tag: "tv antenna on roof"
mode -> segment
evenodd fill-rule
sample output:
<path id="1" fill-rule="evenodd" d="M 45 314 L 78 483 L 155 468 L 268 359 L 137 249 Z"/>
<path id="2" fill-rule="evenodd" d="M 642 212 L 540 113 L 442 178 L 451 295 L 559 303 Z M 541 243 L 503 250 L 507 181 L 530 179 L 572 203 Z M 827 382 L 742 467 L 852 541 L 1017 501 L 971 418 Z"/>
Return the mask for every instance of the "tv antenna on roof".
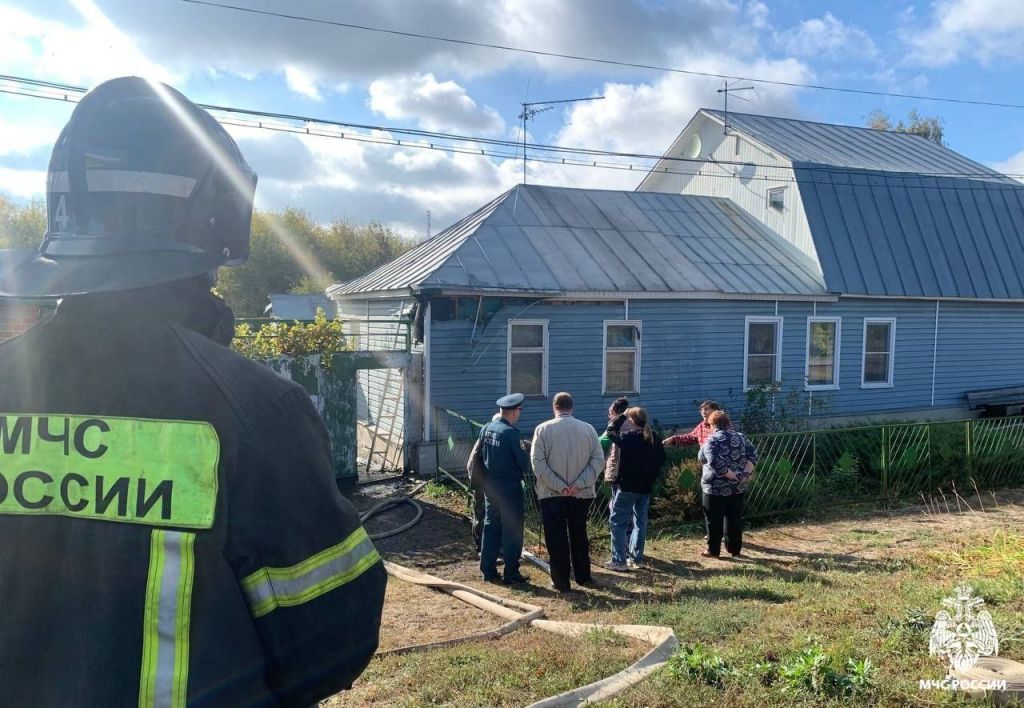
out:
<path id="1" fill-rule="evenodd" d="M 548 101 L 526 102 L 522 103 L 522 113 L 518 116 L 522 121 L 523 155 L 523 184 L 526 184 L 527 178 L 527 139 L 526 124 L 527 120 L 534 118 L 537 114 L 553 109 L 557 104 L 561 104 L 597 100 L 604 100 L 604 96 L 590 97 Z"/>
<path id="2" fill-rule="evenodd" d="M 749 90 L 754 90 L 755 86 L 737 87 L 733 86 L 741 79 L 738 79 L 731 84 L 727 81 L 723 81 L 723 87 L 716 92 L 724 95 L 724 111 L 723 134 L 728 136 L 728 101 L 729 93 L 733 92 Z M 740 95 L 735 97 L 745 101 L 750 101 Z"/>

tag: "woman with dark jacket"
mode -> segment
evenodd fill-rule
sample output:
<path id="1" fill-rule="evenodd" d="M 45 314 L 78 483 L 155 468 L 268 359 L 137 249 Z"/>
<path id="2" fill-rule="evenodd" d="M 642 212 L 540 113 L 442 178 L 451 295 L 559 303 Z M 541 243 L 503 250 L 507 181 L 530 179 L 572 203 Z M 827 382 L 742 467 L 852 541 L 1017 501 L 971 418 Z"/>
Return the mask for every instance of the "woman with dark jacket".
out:
<path id="1" fill-rule="evenodd" d="M 632 407 L 609 423 L 606 434 L 619 451 L 617 486 L 611 505 L 611 546 L 612 560 L 603 566 L 610 570 L 621 572 L 642 567 L 651 491 L 665 461 L 665 454 L 661 440 L 654 435 L 649 425 L 646 411 L 640 407 Z M 627 432 L 622 432 L 623 425 L 628 420 L 635 426 Z M 633 529 L 629 539 L 627 552 L 627 529 L 632 521 Z"/>

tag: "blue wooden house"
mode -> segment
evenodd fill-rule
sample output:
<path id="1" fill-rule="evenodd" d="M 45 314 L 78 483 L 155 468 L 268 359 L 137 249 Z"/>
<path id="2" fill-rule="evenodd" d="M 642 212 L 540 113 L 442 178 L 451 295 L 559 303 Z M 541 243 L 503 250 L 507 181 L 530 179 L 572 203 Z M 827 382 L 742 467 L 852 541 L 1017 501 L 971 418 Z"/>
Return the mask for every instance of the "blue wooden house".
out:
<path id="1" fill-rule="evenodd" d="M 361 318 L 394 316 L 415 305 L 422 332 L 422 389 L 413 393 L 426 412 L 439 405 L 485 421 L 493 411 L 493 400 L 513 390 L 528 394 L 521 425 L 528 430 L 550 415 L 549 397 L 562 389 L 575 395 L 578 415 L 599 425 L 611 400 L 625 394 L 666 424 L 695 421 L 695 400 L 712 397 L 737 410 L 751 387 L 780 381 L 812 415 L 932 418 L 966 415 L 966 391 L 1024 384 L 1024 185 L 918 136 L 755 116 L 700 111 L 634 193 L 519 185 L 387 265 L 327 292 L 354 329 Z M 411 437 L 431 438 L 430 415 L 425 414 Z"/>

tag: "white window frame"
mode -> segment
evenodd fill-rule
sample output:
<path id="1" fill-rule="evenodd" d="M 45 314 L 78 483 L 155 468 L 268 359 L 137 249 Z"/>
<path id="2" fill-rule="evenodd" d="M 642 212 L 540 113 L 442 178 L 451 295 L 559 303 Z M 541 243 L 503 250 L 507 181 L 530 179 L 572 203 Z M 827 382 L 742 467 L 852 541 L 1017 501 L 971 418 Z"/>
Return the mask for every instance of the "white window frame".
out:
<path id="1" fill-rule="evenodd" d="M 642 340 L 642 321 L 636 320 L 605 320 L 603 324 L 602 369 L 602 395 L 623 394 L 636 394 L 640 392 L 641 344 Z M 631 390 L 619 391 L 610 391 L 607 387 L 607 356 L 609 352 L 608 339 L 608 326 L 634 326 L 636 330 L 636 340 L 635 347 L 628 348 L 624 347 L 615 347 L 610 351 L 619 352 L 634 352 L 634 369 L 633 386 Z"/>
<path id="2" fill-rule="evenodd" d="M 542 353 L 542 390 L 541 394 L 531 393 L 525 395 L 534 397 L 539 396 L 547 397 L 548 392 L 549 346 L 549 320 L 530 319 L 530 320 L 517 319 L 508 321 L 507 336 L 506 381 L 506 393 L 514 393 L 511 389 L 512 357 L 513 352 L 512 341 L 512 330 L 514 326 L 526 325 L 543 326 L 543 348 L 529 347 L 515 347 L 515 353 Z"/>
<path id="3" fill-rule="evenodd" d="M 874 317 L 865 317 L 863 327 L 862 350 L 861 383 L 862 389 L 894 388 L 894 373 L 896 330 L 896 318 Z M 888 378 L 887 382 L 865 382 L 867 345 L 867 327 L 872 324 L 889 324 L 889 355 Z"/>
<path id="4" fill-rule="evenodd" d="M 786 209 L 786 199 L 787 189 L 784 185 L 780 187 L 773 187 L 768 189 L 766 193 L 767 207 L 771 210 L 780 213 L 784 213 Z M 777 208 L 772 205 L 772 196 L 777 193 L 782 195 L 782 199 L 781 200 L 782 204 L 781 208 Z"/>
<path id="5" fill-rule="evenodd" d="M 829 316 L 812 316 L 807 318 L 805 355 L 804 389 L 808 391 L 831 390 L 838 390 L 840 377 L 840 362 L 842 317 Z M 835 343 L 833 367 L 833 384 L 810 384 L 809 379 L 811 332 L 812 323 L 830 322 L 835 324 Z"/>
<path id="6" fill-rule="evenodd" d="M 772 323 L 776 324 L 776 363 L 773 381 L 781 381 L 782 346 L 783 316 L 747 316 L 745 319 L 743 357 L 743 388 L 744 392 L 751 390 L 754 386 L 748 385 L 749 329 L 751 324 L 757 324 Z"/>

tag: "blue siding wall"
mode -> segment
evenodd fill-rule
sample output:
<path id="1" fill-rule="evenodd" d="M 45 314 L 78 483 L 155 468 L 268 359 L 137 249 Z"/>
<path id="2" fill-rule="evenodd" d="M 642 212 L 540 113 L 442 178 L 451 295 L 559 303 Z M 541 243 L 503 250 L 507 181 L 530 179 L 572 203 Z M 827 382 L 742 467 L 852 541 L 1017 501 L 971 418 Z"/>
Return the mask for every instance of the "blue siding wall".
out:
<path id="1" fill-rule="evenodd" d="M 963 391 L 1024 385 L 1024 306 L 1008 304 L 992 304 L 981 306 L 964 303 L 945 303 L 940 304 L 938 361 L 936 387 L 936 404 L 940 405 L 962 400 Z"/>
<path id="2" fill-rule="evenodd" d="M 932 405 L 932 373 L 935 327 L 935 301 L 844 299 L 836 303 L 737 301 L 650 300 L 629 302 L 629 319 L 642 321 L 640 393 L 629 396 L 664 424 L 696 422 L 695 401 L 708 397 L 720 400 L 736 413 L 742 409 L 745 316 L 783 316 L 782 373 L 784 388 L 797 387 L 805 405 L 808 395 L 826 399 L 833 415 L 857 415 L 925 409 Z M 473 321 L 434 322 L 431 336 L 432 402 L 485 421 L 493 413 L 495 399 L 506 393 L 507 322 L 512 319 L 549 320 L 549 396 L 563 389 L 574 394 L 578 416 L 600 426 L 608 405 L 616 397 L 601 394 L 603 321 L 624 319 L 624 303 L 524 303 L 504 306 L 473 338 Z M 1024 305 L 941 303 L 934 405 L 940 407 L 963 405 L 965 390 L 1024 384 Z M 839 390 L 809 393 L 803 391 L 807 342 L 807 318 L 813 315 L 841 317 Z M 893 388 L 861 388 L 864 317 L 896 318 L 894 382 Z M 521 427 L 528 431 L 550 415 L 550 399 L 530 398 L 525 404 Z"/>

